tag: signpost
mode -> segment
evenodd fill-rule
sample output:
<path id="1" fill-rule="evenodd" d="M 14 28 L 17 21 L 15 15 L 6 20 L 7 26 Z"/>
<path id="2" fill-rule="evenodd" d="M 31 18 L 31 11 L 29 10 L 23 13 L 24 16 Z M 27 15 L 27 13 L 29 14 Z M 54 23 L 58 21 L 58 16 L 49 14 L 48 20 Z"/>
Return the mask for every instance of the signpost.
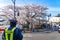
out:
<path id="1" fill-rule="evenodd" d="M 16 2 L 15 4 L 16 0 L 12 0 L 12 1 L 14 5 L 14 19 L 16 19 L 16 18 L 15 15 L 16 17 L 15 10 L 15 6 Z"/>

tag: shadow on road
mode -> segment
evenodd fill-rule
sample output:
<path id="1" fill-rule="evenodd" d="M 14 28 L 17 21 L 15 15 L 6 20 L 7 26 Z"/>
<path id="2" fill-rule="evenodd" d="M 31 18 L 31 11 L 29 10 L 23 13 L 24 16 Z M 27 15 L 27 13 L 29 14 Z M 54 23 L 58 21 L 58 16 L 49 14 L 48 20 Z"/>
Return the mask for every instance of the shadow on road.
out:
<path id="1" fill-rule="evenodd" d="M 39 30 L 35 30 L 31 33 L 50 33 L 55 32 L 53 30 L 43 29 L 37 29 Z"/>

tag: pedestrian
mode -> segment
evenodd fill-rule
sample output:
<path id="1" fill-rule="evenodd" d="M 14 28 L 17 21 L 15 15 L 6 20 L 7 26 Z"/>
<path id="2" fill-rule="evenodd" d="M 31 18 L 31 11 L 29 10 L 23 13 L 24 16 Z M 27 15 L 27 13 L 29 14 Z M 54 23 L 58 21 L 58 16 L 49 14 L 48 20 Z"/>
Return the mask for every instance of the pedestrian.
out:
<path id="1" fill-rule="evenodd" d="M 2 40 L 22 40 L 23 38 L 23 36 L 21 30 L 18 28 L 16 28 L 17 20 L 11 19 L 10 22 L 10 27 L 5 29 L 2 35 Z"/>

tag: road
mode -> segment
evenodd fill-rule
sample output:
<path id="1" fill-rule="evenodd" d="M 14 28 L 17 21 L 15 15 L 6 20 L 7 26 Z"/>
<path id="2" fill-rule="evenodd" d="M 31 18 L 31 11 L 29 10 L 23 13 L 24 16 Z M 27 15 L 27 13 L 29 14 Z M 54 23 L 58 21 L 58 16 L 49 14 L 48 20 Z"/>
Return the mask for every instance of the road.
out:
<path id="1" fill-rule="evenodd" d="M 23 40 L 60 40 L 60 33 L 56 32 L 51 32 L 53 33 L 29 33 L 31 34 L 28 33 L 24 34 L 25 36 Z M 29 35 L 31 36 L 26 36 Z"/>
<path id="2" fill-rule="evenodd" d="M 49 33 L 24 33 L 23 36 L 24 36 L 23 40 L 60 40 L 60 33 L 56 32 L 53 32 Z M 1 34 L 0 36 L 0 40 L 3 40 L 1 38 Z"/>

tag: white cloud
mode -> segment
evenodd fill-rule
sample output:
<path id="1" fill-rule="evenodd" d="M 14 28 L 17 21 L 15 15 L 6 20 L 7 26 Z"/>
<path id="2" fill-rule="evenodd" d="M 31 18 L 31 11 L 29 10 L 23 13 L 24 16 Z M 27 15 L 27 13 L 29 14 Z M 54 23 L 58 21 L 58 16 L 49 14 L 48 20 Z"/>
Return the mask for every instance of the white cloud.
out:
<path id="1" fill-rule="evenodd" d="M 47 11 L 48 14 L 52 13 L 51 14 L 52 16 L 56 16 L 59 12 L 60 14 L 60 8 L 56 7 L 57 8 L 53 7 L 49 7 Z"/>
<path id="2" fill-rule="evenodd" d="M 60 8 L 55 8 L 51 7 L 46 11 L 55 12 L 60 12 Z"/>
<path id="3" fill-rule="evenodd" d="M 0 8 L 1 8 L 7 5 L 8 4 L 0 4 Z"/>
<path id="4" fill-rule="evenodd" d="M 13 4 L 11 1 L 12 0 L 7 1 L 9 0 L 0 0 L 0 8 L 4 8 L 2 7 Z"/>
<path id="5" fill-rule="evenodd" d="M 0 3 L 0 8 L 2 8 L 8 5 L 12 5 L 10 3 L 6 4 L 2 3 Z"/>

